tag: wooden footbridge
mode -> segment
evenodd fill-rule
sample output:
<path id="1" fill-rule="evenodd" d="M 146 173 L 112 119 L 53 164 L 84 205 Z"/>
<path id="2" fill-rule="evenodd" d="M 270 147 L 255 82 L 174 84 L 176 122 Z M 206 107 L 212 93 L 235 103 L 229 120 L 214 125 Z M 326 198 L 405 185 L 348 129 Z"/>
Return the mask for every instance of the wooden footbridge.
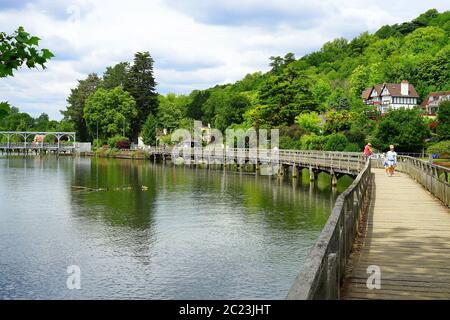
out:
<path id="1" fill-rule="evenodd" d="M 288 294 L 287 299 L 450 299 L 450 169 L 409 157 L 399 157 L 398 171 L 394 177 L 386 177 L 384 170 L 375 168 L 381 166 L 378 160 L 368 161 L 351 186 L 339 196 L 329 219 Z"/>
<path id="2" fill-rule="evenodd" d="M 291 174 L 295 178 L 303 168 L 309 168 L 311 181 L 318 172 L 326 171 L 336 179 L 339 175 L 348 174 L 357 176 L 352 185 L 339 196 L 327 223 L 288 294 L 288 299 L 450 299 L 450 169 L 434 165 L 412 157 L 400 156 L 395 177 L 387 177 L 381 166 L 381 160 L 368 160 L 358 153 L 280 150 L 275 153 L 271 150 L 256 150 L 232 149 L 216 153 L 207 152 L 201 149 L 191 150 L 187 159 L 194 164 L 234 163 L 239 164 L 252 163 L 256 166 L 267 161 L 278 164 L 278 174 Z M 182 155 L 167 149 L 152 149 L 153 157 L 178 157 Z"/>

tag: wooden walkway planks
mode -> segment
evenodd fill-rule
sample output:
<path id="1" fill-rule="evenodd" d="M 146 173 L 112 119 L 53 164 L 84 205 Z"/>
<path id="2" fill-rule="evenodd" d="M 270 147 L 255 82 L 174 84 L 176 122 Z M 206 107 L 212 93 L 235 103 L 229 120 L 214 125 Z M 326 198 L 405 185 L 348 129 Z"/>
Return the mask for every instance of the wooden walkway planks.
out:
<path id="1" fill-rule="evenodd" d="M 386 176 L 383 169 L 373 169 L 375 177 L 372 195 L 372 200 L 368 215 L 368 221 L 362 247 L 353 255 L 351 264 L 352 268 L 345 277 L 342 293 L 342 299 L 450 299 L 450 210 L 406 174 L 398 173 L 393 177 Z M 367 288 L 366 283 L 368 277 L 367 266 L 376 265 L 381 268 L 381 288 L 371 290 Z"/>

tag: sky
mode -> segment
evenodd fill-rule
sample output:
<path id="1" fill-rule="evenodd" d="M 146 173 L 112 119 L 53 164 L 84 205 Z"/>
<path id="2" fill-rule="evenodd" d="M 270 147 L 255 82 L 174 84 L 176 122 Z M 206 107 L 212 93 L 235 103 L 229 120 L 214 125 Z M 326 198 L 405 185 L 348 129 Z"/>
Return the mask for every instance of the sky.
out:
<path id="1" fill-rule="evenodd" d="M 383 25 L 409 21 L 431 8 L 436 8 L 441 12 L 450 9 L 450 0 L 376 0 L 222 0 L 57 0 L 0 0 L 0 31 L 11 33 L 21 25 L 28 32 L 41 38 L 40 47 L 50 49 L 55 55 L 45 70 L 30 70 L 23 68 L 16 72 L 14 77 L 0 79 L 0 101 L 8 101 L 22 111 L 37 116 L 45 111 L 52 119 L 61 120 L 60 110 L 65 109 L 67 96 L 79 80 L 94 72 L 102 76 L 105 68 L 122 61 L 132 61 L 134 53 L 140 51 L 149 51 L 155 61 L 155 74 L 158 92 L 164 94 L 170 92 L 186 94 L 195 89 L 204 89 L 215 85 L 233 82 L 252 72 L 268 70 L 269 57 L 293 52 L 298 57 L 319 49 L 326 42 L 339 37 L 350 39 L 365 31 L 373 32 Z"/>

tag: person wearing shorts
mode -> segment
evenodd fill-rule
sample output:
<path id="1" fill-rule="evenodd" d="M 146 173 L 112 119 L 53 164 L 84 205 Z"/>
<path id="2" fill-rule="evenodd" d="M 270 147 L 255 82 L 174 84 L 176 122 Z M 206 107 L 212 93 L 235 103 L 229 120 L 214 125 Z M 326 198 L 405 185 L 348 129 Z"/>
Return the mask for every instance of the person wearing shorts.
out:
<path id="1" fill-rule="evenodd" d="M 392 145 L 390 145 L 390 149 L 386 154 L 386 159 L 388 167 L 388 172 L 391 177 L 394 175 L 395 167 L 397 164 L 397 154 L 394 150 L 394 146 Z"/>

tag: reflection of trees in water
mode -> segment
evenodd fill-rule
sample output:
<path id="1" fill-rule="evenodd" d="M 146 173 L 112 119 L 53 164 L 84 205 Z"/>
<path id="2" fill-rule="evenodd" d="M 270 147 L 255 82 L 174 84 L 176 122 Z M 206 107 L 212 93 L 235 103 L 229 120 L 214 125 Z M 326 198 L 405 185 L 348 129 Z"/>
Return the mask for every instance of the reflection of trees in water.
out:
<path id="1" fill-rule="evenodd" d="M 308 180 L 285 178 L 283 181 L 275 177 L 259 176 L 230 172 L 226 173 L 216 170 L 192 169 L 182 167 L 176 168 L 169 166 L 155 166 L 153 170 L 166 172 L 160 175 L 161 190 L 168 192 L 173 192 L 173 197 L 183 197 L 183 194 L 198 203 L 205 200 L 205 193 L 214 195 L 211 204 L 224 205 L 236 207 L 242 206 L 246 209 L 242 212 L 247 216 L 238 215 L 236 219 L 243 218 L 243 223 L 256 217 L 264 222 L 267 227 L 275 229 L 297 229 L 301 228 L 314 229 L 321 229 L 326 222 L 331 212 L 337 192 L 331 188 L 331 178 L 320 174 L 318 181 L 314 184 L 310 184 Z"/>
<path id="2" fill-rule="evenodd" d="M 155 180 L 151 177 L 153 173 L 145 167 L 135 162 L 100 158 L 94 159 L 81 158 L 76 160 L 72 177 L 72 185 L 88 187 L 100 191 L 86 192 L 76 192 L 72 193 L 72 198 L 76 205 L 83 209 L 76 212 L 79 215 L 92 218 L 97 220 L 100 219 L 114 226 L 125 226 L 144 230 L 148 228 L 153 224 L 154 204 L 157 193 Z M 141 187 L 146 186 L 145 190 Z"/>
<path id="3" fill-rule="evenodd" d="M 122 226 L 140 230 L 153 229 L 156 200 L 159 192 L 167 193 L 168 198 L 188 200 L 201 204 L 204 209 L 208 206 L 243 207 L 243 212 L 235 217 L 245 223 L 257 219 L 262 221 L 267 228 L 288 230 L 303 229 L 321 230 L 331 212 L 337 192 L 332 190 L 329 176 L 320 174 L 315 183 L 310 183 L 306 174 L 298 179 L 258 176 L 231 172 L 225 173 L 219 170 L 192 169 L 184 167 L 175 167 L 171 165 L 154 165 L 145 161 L 120 160 L 100 158 L 96 159 L 79 158 L 76 163 L 73 173 L 73 184 L 107 190 L 96 192 L 86 192 L 72 195 L 73 201 L 83 210 L 79 210 L 78 215 L 106 222 L 114 226 Z M 342 192 L 352 181 L 344 178 L 339 181 L 337 191 Z M 142 186 L 149 187 L 146 191 L 142 191 Z"/>

